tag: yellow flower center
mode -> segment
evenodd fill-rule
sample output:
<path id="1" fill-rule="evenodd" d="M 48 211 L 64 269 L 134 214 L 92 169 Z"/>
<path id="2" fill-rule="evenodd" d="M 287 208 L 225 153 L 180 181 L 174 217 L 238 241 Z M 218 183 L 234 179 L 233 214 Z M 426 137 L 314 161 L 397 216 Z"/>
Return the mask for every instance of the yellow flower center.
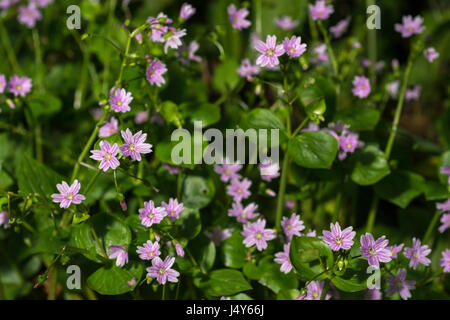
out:
<path id="1" fill-rule="evenodd" d="M 266 56 L 271 57 L 274 55 L 274 49 L 270 48 L 266 51 Z"/>
<path id="2" fill-rule="evenodd" d="M 112 156 L 110 153 L 106 153 L 104 157 L 104 159 L 108 161 L 111 160 Z"/>
<path id="3" fill-rule="evenodd" d="M 66 199 L 68 200 L 72 200 L 74 197 L 73 193 L 69 193 L 66 195 Z"/>
<path id="4" fill-rule="evenodd" d="M 259 240 L 260 239 L 263 237 L 262 233 L 258 232 L 257 231 L 255 238 Z"/>
<path id="5" fill-rule="evenodd" d="M 135 144 L 130 144 L 129 147 L 130 152 L 131 151 L 135 151 L 136 149 L 136 148 Z"/>

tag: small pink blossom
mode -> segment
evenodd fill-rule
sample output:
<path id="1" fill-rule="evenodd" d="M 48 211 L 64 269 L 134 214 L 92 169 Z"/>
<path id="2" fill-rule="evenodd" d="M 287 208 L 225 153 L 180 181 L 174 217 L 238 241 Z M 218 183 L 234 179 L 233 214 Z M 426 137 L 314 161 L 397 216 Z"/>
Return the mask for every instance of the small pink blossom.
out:
<path id="1" fill-rule="evenodd" d="M 269 182 L 273 179 L 279 177 L 280 173 L 280 167 L 278 163 L 277 162 L 273 163 L 269 160 L 265 161 L 264 161 L 258 166 L 260 173 L 262 179 Z"/>
<path id="2" fill-rule="evenodd" d="M 0 214 L 0 226 L 4 226 L 2 227 L 6 229 L 9 227 L 9 222 L 10 218 L 7 211 L 1 211 Z"/>
<path id="3" fill-rule="evenodd" d="M 21 24 L 25 25 L 29 28 L 34 28 L 36 24 L 36 22 L 42 19 L 42 15 L 41 13 L 34 4 L 30 4 L 27 6 L 21 6 L 19 9 L 18 20 Z"/>
<path id="4" fill-rule="evenodd" d="M 405 93 L 405 100 L 407 101 L 414 100 L 418 100 L 420 96 L 421 91 L 421 87 L 420 85 L 416 85 L 411 89 L 407 89 Z"/>
<path id="5" fill-rule="evenodd" d="M 78 193 L 81 187 L 81 185 L 76 178 L 70 187 L 64 180 L 61 184 L 57 184 L 57 188 L 60 193 L 58 194 L 52 194 L 53 202 L 60 203 L 60 208 L 68 208 L 72 203 L 76 204 L 80 204 L 84 199 L 85 201 L 85 196 Z"/>
<path id="6" fill-rule="evenodd" d="M 255 223 L 247 223 L 244 227 L 241 233 L 245 238 L 243 242 L 246 247 L 250 247 L 256 245 L 257 251 L 261 251 L 267 248 L 267 242 L 275 238 L 276 238 L 276 232 L 272 229 L 265 229 L 266 220 L 262 219 L 258 219 Z"/>
<path id="7" fill-rule="evenodd" d="M 440 220 L 441 224 L 441 226 L 439 228 L 439 232 L 442 233 L 449 228 L 450 228 L 450 213 L 446 213 L 448 214 L 443 214 Z"/>
<path id="8" fill-rule="evenodd" d="M 244 180 L 232 179 L 231 184 L 227 186 L 227 194 L 233 197 L 233 198 L 235 202 L 239 202 L 243 199 L 248 199 L 246 198 L 250 197 L 251 193 L 249 189 L 252 184 L 252 182 L 246 178 L 242 179 Z"/>
<path id="9" fill-rule="evenodd" d="M 395 80 L 389 83 L 388 83 L 386 87 L 388 91 L 391 98 L 397 98 L 398 94 L 399 86 L 400 86 L 400 82 L 399 80 Z"/>
<path id="10" fill-rule="evenodd" d="M 241 176 L 238 172 L 243 168 L 242 164 L 230 162 L 228 159 L 224 159 L 226 160 L 223 160 L 221 165 L 215 165 L 214 167 L 214 171 L 219 174 L 220 174 L 220 177 L 221 181 L 226 182 L 230 181 L 234 179 L 239 179 L 242 177 Z"/>
<path id="11" fill-rule="evenodd" d="M 314 64 L 318 64 L 322 62 L 328 62 L 329 60 L 329 58 L 326 52 L 327 50 L 326 46 L 324 43 L 313 48 L 313 54 L 310 60 L 310 62 Z"/>
<path id="12" fill-rule="evenodd" d="M 216 226 L 213 230 L 212 232 L 206 231 L 204 232 L 207 237 L 211 239 L 215 246 L 219 246 L 222 242 L 231 236 L 231 232 L 230 229 L 226 228 L 227 229 L 223 229 L 219 226 Z"/>
<path id="13" fill-rule="evenodd" d="M 106 122 L 99 130 L 99 137 L 101 138 L 105 138 L 117 133 L 118 133 L 118 121 L 116 118 L 112 117 L 109 122 Z"/>
<path id="14" fill-rule="evenodd" d="M 14 94 L 15 97 L 19 96 L 23 97 L 27 96 L 25 95 L 30 92 L 32 88 L 32 79 L 24 76 L 25 77 L 19 77 L 18 75 L 14 75 L 10 80 L 8 86 L 8 91 Z"/>
<path id="15" fill-rule="evenodd" d="M 353 83 L 354 86 L 352 91 L 354 95 L 360 98 L 365 98 L 370 94 L 371 90 L 369 79 L 363 76 L 355 76 Z"/>
<path id="16" fill-rule="evenodd" d="M 150 113 L 148 112 L 150 111 L 140 111 L 142 112 L 138 112 L 135 116 L 135 118 L 134 120 L 136 124 L 142 124 L 148 121 Z"/>
<path id="17" fill-rule="evenodd" d="M 178 200 L 170 197 L 169 202 L 170 203 L 162 202 L 162 207 L 166 210 L 168 217 L 171 221 L 173 221 L 178 218 L 179 215 L 184 209 L 183 203 L 178 203 Z"/>
<path id="18" fill-rule="evenodd" d="M 176 250 L 177 256 L 182 257 L 184 257 L 185 253 L 182 246 L 177 242 L 175 242 L 174 245 Z"/>
<path id="19" fill-rule="evenodd" d="M 302 55 L 306 50 L 307 45 L 305 43 L 301 43 L 301 37 L 292 36 L 290 39 L 287 37 L 284 39 L 283 44 L 284 50 L 289 56 L 294 57 L 298 57 Z"/>
<path id="20" fill-rule="evenodd" d="M 179 272 L 171 268 L 175 261 L 174 257 L 167 256 L 163 262 L 159 257 L 155 257 L 152 261 L 152 266 L 146 269 L 148 277 L 152 278 L 156 278 L 159 284 L 163 284 L 164 285 L 167 281 L 175 283 L 178 282 L 178 277 L 180 274 Z"/>
<path id="21" fill-rule="evenodd" d="M 439 53 L 432 47 L 431 47 L 424 50 L 424 54 L 426 58 L 430 63 L 432 62 L 439 57 Z"/>
<path id="22" fill-rule="evenodd" d="M 274 21 L 276 25 L 277 26 L 283 30 L 291 30 L 295 28 L 299 25 L 299 21 L 297 20 L 292 20 L 292 18 L 288 16 L 285 15 L 279 18 L 275 18 Z"/>
<path id="23" fill-rule="evenodd" d="M 341 249 L 350 250 L 354 243 L 353 238 L 355 237 L 356 233 L 351 226 L 346 228 L 343 231 L 337 221 L 334 225 L 331 222 L 330 226 L 331 232 L 324 229 L 322 239 L 327 243 L 331 250 L 335 251 L 339 251 Z"/>
<path id="24" fill-rule="evenodd" d="M 260 72 L 260 68 L 256 65 L 252 65 L 249 59 L 246 59 L 242 60 L 241 65 L 237 70 L 237 71 L 241 77 L 246 77 L 247 81 L 252 82 L 253 80 L 253 76 L 259 73 Z"/>
<path id="25" fill-rule="evenodd" d="M 141 154 L 146 154 L 152 152 L 152 144 L 144 143 L 147 137 L 147 134 L 144 134 L 140 131 L 133 135 L 127 127 L 126 131 L 121 131 L 121 134 L 126 144 L 121 145 L 120 148 L 123 156 L 130 156 L 132 160 L 141 161 Z"/>
<path id="26" fill-rule="evenodd" d="M 127 262 L 128 264 L 128 255 L 127 248 L 124 246 L 109 245 L 109 250 L 108 257 L 111 259 L 116 259 L 116 266 L 119 267 L 123 267 Z"/>
<path id="27" fill-rule="evenodd" d="M 247 28 L 251 25 L 250 21 L 245 19 L 249 13 L 249 11 L 245 8 L 240 8 L 238 11 L 234 4 L 230 4 L 227 9 L 228 15 L 229 20 L 234 28 L 238 30 L 241 30 Z"/>
<path id="28" fill-rule="evenodd" d="M 5 75 L 1 74 L 0 75 L 0 94 L 4 92 L 7 85 L 7 83 Z"/>
<path id="29" fill-rule="evenodd" d="M 146 78 L 148 82 L 152 85 L 157 84 L 155 85 L 159 87 L 166 82 L 163 76 L 167 71 L 166 65 L 160 61 L 159 60 L 155 60 L 151 62 L 146 71 Z"/>
<path id="30" fill-rule="evenodd" d="M 386 247 L 386 249 L 390 250 L 392 254 L 391 258 L 393 259 L 397 258 L 397 254 L 403 249 L 404 244 L 399 244 L 401 245 L 394 245 Z"/>
<path id="31" fill-rule="evenodd" d="M 409 266 L 415 270 L 420 262 L 422 265 L 428 266 L 431 262 L 431 260 L 426 257 L 430 252 L 431 254 L 431 249 L 429 249 L 428 245 L 421 245 L 421 241 L 419 239 L 413 238 L 413 245 L 411 248 L 407 247 L 405 247 L 404 252 L 404 256 L 411 260 L 410 261 Z"/>
<path id="32" fill-rule="evenodd" d="M 265 43 L 259 39 L 256 43 L 255 48 L 260 54 L 256 61 L 256 64 L 262 67 L 274 67 L 279 65 L 278 57 L 284 54 L 284 50 L 283 45 L 276 45 L 276 36 L 274 35 L 272 36 L 268 35 Z"/>
<path id="33" fill-rule="evenodd" d="M 403 38 L 407 38 L 410 37 L 415 34 L 419 34 L 423 32 L 426 28 L 421 24 L 423 23 L 423 19 L 421 16 L 417 16 L 413 19 L 411 15 L 407 15 L 409 16 L 403 16 L 402 19 L 402 24 L 395 24 L 395 31 L 401 33 Z"/>
<path id="34" fill-rule="evenodd" d="M 166 170 L 173 175 L 178 174 L 180 169 L 178 166 L 173 166 L 166 163 L 163 164 L 163 165 Z"/>
<path id="35" fill-rule="evenodd" d="M 195 14 L 196 10 L 193 6 L 188 3 L 183 3 L 181 7 L 179 15 L 181 19 L 186 20 L 187 20 Z"/>
<path id="36" fill-rule="evenodd" d="M 335 26 L 330 27 L 330 31 L 333 35 L 334 38 L 340 38 L 346 31 L 347 30 L 351 20 L 351 17 L 348 17 L 344 19 L 339 21 Z"/>
<path id="37" fill-rule="evenodd" d="M 416 281 L 412 280 L 406 280 L 406 269 L 400 268 L 397 272 L 397 276 L 390 275 L 387 280 L 389 286 L 387 289 L 387 295 L 390 296 L 398 292 L 403 300 L 406 300 L 411 297 L 410 290 L 416 289 L 415 288 Z"/>
<path id="38" fill-rule="evenodd" d="M 185 36 L 187 34 L 186 29 L 175 29 L 173 28 L 172 30 L 168 32 L 168 37 L 165 42 L 164 47 L 164 53 L 167 54 L 168 48 L 176 49 L 183 45 L 182 44 L 181 38 Z"/>
<path id="39" fill-rule="evenodd" d="M 120 112 L 124 113 L 130 111 L 131 109 L 129 105 L 132 101 L 133 99 L 131 92 L 127 92 L 125 89 L 118 87 L 117 90 L 114 86 L 110 91 L 110 95 L 109 102 L 111 109 L 116 112 Z"/>
<path id="40" fill-rule="evenodd" d="M 290 247 L 290 243 L 288 243 L 283 246 L 284 251 L 276 253 L 274 261 L 279 264 L 281 264 L 280 271 L 287 274 L 288 273 L 292 270 L 292 265 L 289 258 Z"/>
<path id="41" fill-rule="evenodd" d="M 254 203 L 251 203 L 244 208 L 240 202 L 235 202 L 232 204 L 232 208 L 228 210 L 228 215 L 232 217 L 236 217 L 238 222 L 242 223 L 246 223 L 250 220 L 258 217 L 260 213 L 256 212 L 258 210 L 258 206 Z"/>
<path id="42" fill-rule="evenodd" d="M 145 227 L 150 227 L 154 224 L 159 224 L 167 214 L 167 213 L 163 207 L 155 207 L 154 203 L 151 199 L 149 202 L 144 202 L 144 208 L 139 209 L 139 217 L 141 220 L 142 225 L 147 226 Z"/>
<path id="43" fill-rule="evenodd" d="M 328 19 L 330 15 L 334 12 L 334 9 L 332 5 L 326 5 L 326 1 L 322 0 L 318 0 L 314 5 L 310 4 L 309 7 L 309 11 L 311 16 L 313 20 L 324 20 Z"/>
<path id="44" fill-rule="evenodd" d="M 364 300 L 381 300 L 382 298 L 382 294 L 380 290 L 375 288 L 373 289 L 366 289 L 365 291 Z"/>
<path id="45" fill-rule="evenodd" d="M 450 272 L 450 249 L 447 248 L 446 250 L 442 252 L 442 258 L 440 259 L 440 263 L 439 265 L 445 269 L 443 271 L 447 273 Z"/>
<path id="46" fill-rule="evenodd" d="M 366 233 L 365 235 L 361 235 L 360 241 L 361 245 L 360 249 L 363 257 L 368 258 L 369 265 L 379 268 L 379 262 L 383 262 L 386 263 L 391 261 L 391 257 L 392 255 L 391 251 L 387 249 L 388 240 L 385 239 L 385 236 L 380 237 L 375 241 L 373 237 L 370 233 Z"/>
<path id="47" fill-rule="evenodd" d="M 119 151 L 117 143 L 115 143 L 111 146 L 108 141 L 104 140 L 99 143 L 100 150 L 91 150 L 92 155 L 89 157 L 94 160 L 101 161 L 99 165 L 99 169 L 103 170 L 105 173 L 110 167 L 113 171 L 121 164 L 116 157 Z"/>
<path id="48" fill-rule="evenodd" d="M 305 229 L 304 222 L 300 219 L 300 215 L 293 213 L 289 218 L 284 216 L 281 222 L 281 225 L 289 241 L 291 241 L 293 236 L 301 236 L 301 231 Z"/>

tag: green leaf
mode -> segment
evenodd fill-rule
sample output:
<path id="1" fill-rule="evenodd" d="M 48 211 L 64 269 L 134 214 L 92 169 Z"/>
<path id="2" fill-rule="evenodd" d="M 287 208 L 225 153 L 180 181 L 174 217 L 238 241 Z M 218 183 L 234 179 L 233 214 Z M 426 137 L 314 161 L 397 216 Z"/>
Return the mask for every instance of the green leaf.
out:
<path id="1" fill-rule="evenodd" d="M 222 246 L 223 258 L 225 266 L 232 268 L 240 268 L 244 266 L 247 255 L 247 250 L 243 243 L 244 238 L 239 231 L 235 231 L 232 236 L 228 238 L 224 241 Z"/>
<path id="2" fill-rule="evenodd" d="M 170 101 L 164 101 L 161 105 L 159 109 L 159 111 L 161 114 L 165 119 L 167 123 L 175 125 L 177 127 L 181 127 L 182 122 L 182 118 L 177 105 L 174 102 Z"/>
<path id="3" fill-rule="evenodd" d="M 450 198 L 450 191 L 448 186 L 436 181 L 430 181 L 426 180 L 423 186 L 425 195 L 427 201 L 440 200 L 446 199 Z"/>
<path id="4" fill-rule="evenodd" d="M 206 207 L 212 200 L 215 194 L 215 187 L 213 181 L 209 178 L 207 179 L 200 176 L 187 176 L 184 181 L 183 185 L 183 189 L 182 200 L 184 205 L 190 208 L 199 209 Z"/>
<path id="5" fill-rule="evenodd" d="M 195 259 L 199 264 L 201 269 L 205 271 L 211 269 L 214 264 L 216 255 L 216 248 L 213 242 L 206 236 L 201 234 L 189 243 L 189 247 L 191 248 L 191 252 Z"/>
<path id="6" fill-rule="evenodd" d="M 45 94 L 40 94 L 32 98 L 28 103 L 34 118 L 37 119 L 42 116 L 51 115 L 56 113 L 60 111 L 62 104 L 61 100 L 57 97 L 53 95 L 48 93 L 43 93 Z"/>
<path id="7" fill-rule="evenodd" d="M 240 292 L 252 289 L 252 287 L 245 279 L 241 272 L 236 270 L 228 269 L 219 269 L 211 272 L 210 277 L 206 285 L 206 291 L 208 295 L 215 296 L 228 296 L 236 294 Z"/>
<path id="8" fill-rule="evenodd" d="M 181 111 L 184 118 L 190 118 L 192 123 L 195 121 L 201 121 L 203 126 L 208 126 L 218 122 L 221 116 L 220 107 L 214 104 L 206 103 L 199 103 L 185 103 L 180 106 Z"/>
<path id="9" fill-rule="evenodd" d="M 308 280 L 316 279 L 317 280 L 325 279 L 327 275 L 316 276 L 324 271 L 320 263 L 319 256 L 323 264 L 330 268 L 333 266 L 334 259 L 332 253 L 327 244 L 318 238 L 303 236 L 301 237 L 294 237 L 291 243 L 290 250 L 290 260 L 293 266 L 301 278 Z"/>
<path id="10" fill-rule="evenodd" d="M 425 181 L 423 177 L 415 173 L 408 171 L 396 171 L 385 178 L 375 185 L 375 190 L 378 196 L 397 205 L 402 208 L 406 208 L 413 199 L 423 193 L 424 188 L 423 186 Z"/>
<path id="11" fill-rule="evenodd" d="M 126 266 L 122 268 L 115 266 L 108 268 L 102 267 L 88 277 L 87 282 L 90 288 L 103 295 L 120 295 L 134 290 L 134 286 L 130 286 L 129 282 L 134 278 L 138 284 L 143 274 L 143 268 L 141 264 L 134 264 L 128 267 Z"/>
<path id="12" fill-rule="evenodd" d="M 83 224 L 73 225 L 72 228 L 71 238 L 69 243 L 74 247 L 81 249 L 87 250 L 88 251 L 82 254 L 87 258 L 95 262 L 99 263 L 103 263 L 103 252 L 101 246 L 96 243 L 92 235 L 90 227 L 88 223 L 81 223 Z"/>
<path id="13" fill-rule="evenodd" d="M 328 133 L 319 131 L 317 132 L 306 132 L 299 135 L 289 141 L 288 152 L 296 164 L 308 168 L 329 168 L 332 164 L 336 156 L 338 148 L 337 140 Z"/>
<path id="14" fill-rule="evenodd" d="M 386 158 L 383 152 L 376 147 L 372 145 L 368 145 L 360 152 L 358 152 L 356 159 L 356 164 L 352 172 L 351 179 L 356 183 L 360 185 L 371 185 L 376 183 L 390 173 L 390 169 Z"/>
<path id="15" fill-rule="evenodd" d="M 351 260 L 348 267 L 345 271 L 343 275 L 338 276 L 334 276 L 331 280 L 336 287 L 340 290 L 347 292 L 356 292 L 364 290 L 367 288 L 367 280 L 371 274 L 367 272 L 367 263 L 365 259 L 358 258 L 360 259 Z"/>
<path id="16" fill-rule="evenodd" d="M 177 236 L 181 238 L 192 239 L 198 235 L 201 230 L 201 220 L 199 210 L 197 209 L 185 207 L 183 211 L 180 214 L 178 218 L 175 223 L 178 227 Z"/>
<path id="17" fill-rule="evenodd" d="M 380 112 L 372 107 L 365 105 L 357 105 L 349 108 L 338 110 L 334 118 L 334 122 L 340 120 L 345 124 L 350 125 L 350 129 L 354 131 L 372 130 L 378 123 L 380 118 Z"/>
<path id="18" fill-rule="evenodd" d="M 55 184 L 61 183 L 62 179 L 58 174 L 43 164 L 26 155 L 24 155 L 20 161 L 19 167 L 17 175 L 19 188 L 23 193 L 36 193 L 46 197 L 58 192 Z"/>
<path id="19" fill-rule="evenodd" d="M 247 114 L 245 120 L 246 128 L 263 129 L 278 129 L 283 132 L 285 131 L 284 125 L 280 119 L 271 111 L 267 109 L 255 108 Z"/>
<path id="20" fill-rule="evenodd" d="M 238 63 L 232 59 L 227 59 L 220 64 L 215 70 L 213 78 L 213 84 L 216 89 L 223 93 L 229 91 L 236 86 L 239 81 L 240 76 L 236 71 L 239 67 Z"/>
<path id="21" fill-rule="evenodd" d="M 315 123 L 319 123 L 324 120 L 323 116 L 326 111 L 326 106 L 325 99 L 323 98 L 317 98 L 319 99 L 313 101 L 308 105 L 304 108 L 310 120 L 314 121 Z"/>
<path id="22" fill-rule="evenodd" d="M 131 232 L 127 225 L 108 214 L 104 213 L 93 215 L 91 220 L 97 235 L 102 241 L 106 251 L 108 252 L 109 246 L 114 245 L 119 245 L 123 246 L 128 247 L 131 241 Z"/>
<path id="23" fill-rule="evenodd" d="M 332 118 L 336 108 L 336 103 L 337 99 L 336 94 L 336 90 L 334 84 L 329 80 L 320 76 L 314 79 L 314 84 L 306 86 L 299 86 L 297 90 L 301 102 L 305 107 L 309 105 L 314 101 L 318 101 L 322 98 L 324 98 L 326 107 L 325 118 Z"/>

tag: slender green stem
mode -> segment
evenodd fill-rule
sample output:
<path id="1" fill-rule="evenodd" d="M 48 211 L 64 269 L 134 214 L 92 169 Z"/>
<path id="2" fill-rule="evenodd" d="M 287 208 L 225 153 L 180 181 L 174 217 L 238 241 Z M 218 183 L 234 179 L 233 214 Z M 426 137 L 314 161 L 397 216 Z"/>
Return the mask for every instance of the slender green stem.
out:
<path id="1" fill-rule="evenodd" d="M 162 290 L 162 300 L 165 300 L 166 288 L 166 284 L 164 284 Z"/>
<path id="2" fill-rule="evenodd" d="M 323 25 L 321 20 L 318 20 L 317 23 L 322 34 L 322 35 L 324 38 L 327 49 L 329 53 L 332 66 L 335 76 L 338 76 L 338 65 L 329 39 L 328 34 L 324 26 Z"/>
<path id="3" fill-rule="evenodd" d="M 284 197 L 286 186 L 287 181 L 288 165 L 289 161 L 288 148 L 287 146 L 282 166 L 280 185 L 278 193 L 277 205 L 276 210 L 276 226 L 277 230 L 280 230 L 280 227 L 282 214 L 284 203 Z"/>
<path id="4" fill-rule="evenodd" d="M 425 244 L 430 242 L 430 239 L 433 232 L 440 217 L 440 212 L 438 209 L 434 215 L 428 226 L 425 234 L 423 239 L 423 243 Z"/>
<path id="5" fill-rule="evenodd" d="M 77 176 L 78 172 L 79 172 L 80 164 L 83 160 L 86 155 L 94 142 L 96 138 L 101 125 L 102 125 L 105 120 L 107 113 L 108 113 L 106 107 L 103 112 L 103 114 L 101 118 L 97 123 L 89 139 L 78 158 L 73 170 L 71 180 L 73 182 Z"/>
<path id="6" fill-rule="evenodd" d="M 339 221 L 339 215 L 341 206 L 342 196 L 342 192 L 338 190 L 335 203 L 334 214 L 334 222 Z"/>
<path id="7" fill-rule="evenodd" d="M 41 93 L 43 90 L 42 71 L 43 63 L 42 56 L 42 52 L 40 42 L 39 32 L 38 32 L 37 28 L 33 28 L 32 31 L 32 35 L 35 54 L 36 74 L 36 78 L 37 87 Z"/>
<path id="8" fill-rule="evenodd" d="M 326 279 L 325 282 L 321 295 L 320 300 L 325 300 L 326 296 L 327 293 L 330 286 L 330 280 L 328 279 Z"/>
<path id="9" fill-rule="evenodd" d="M 295 137 L 306 124 L 309 120 L 309 119 L 307 116 L 302 122 L 296 129 L 293 133 L 292 136 L 292 138 Z"/>
<path id="10" fill-rule="evenodd" d="M 367 40 L 368 56 L 373 65 L 376 61 L 377 57 L 377 40 L 376 29 L 372 29 L 374 30 L 367 30 Z M 375 86 L 376 78 L 376 74 L 372 67 L 371 75 L 370 76 L 372 85 Z M 376 0 L 366 0 L 366 6 L 368 7 L 376 4 Z"/>
<path id="11" fill-rule="evenodd" d="M 9 39 L 8 33 L 4 26 L 3 21 L 0 17 L 0 37 L 2 44 L 5 49 L 7 53 L 8 59 L 12 67 L 14 72 L 18 74 L 22 74 L 21 69 L 17 61 L 16 54 L 15 56 L 14 50 Z"/>
<path id="12" fill-rule="evenodd" d="M 86 194 L 87 195 L 90 189 L 93 185 L 99 175 L 101 171 L 102 170 L 97 170 L 90 180 L 87 186 L 84 190 L 84 194 Z"/>
<path id="13" fill-rule="evenodd" d="M 367 232 L 371 233 L 372 231 L 375 220 L 378 207 L 379 199 L 377 195 L 375 193 L 373 196 L 372 202 L 369 213 L 366 225 L 366 232 Z"/>
<path id="14" fill-rule="evenodd" d="M 262 0 L 254 0 L 255 10 L 255 30 L 257 34 L 257 35 L 261 36 L 262 34 Z"/>
<path id="15" fill-rule="evenodd" d="M 385 153 L 386 158 L 389 159 L 398 129 L 399 122 L 401 117 L 405 94 L 410 73 L 412 65 L 413 59 L 413 52 L 411 52 L 408 61 L 406 69 L 404 75 L 400 92 L 398 103 L 396 109 L 394 118 L 391 132 L 386 146 Z"/>

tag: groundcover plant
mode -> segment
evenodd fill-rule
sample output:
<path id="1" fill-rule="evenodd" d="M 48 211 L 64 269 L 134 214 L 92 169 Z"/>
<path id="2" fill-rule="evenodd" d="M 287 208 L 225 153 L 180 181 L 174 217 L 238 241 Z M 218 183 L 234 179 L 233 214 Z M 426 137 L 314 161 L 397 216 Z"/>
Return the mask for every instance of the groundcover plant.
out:
<path id="1" fill-rule="evenodd" d="M 450 12 L 447 1 L 336 1 L 306 0 L 200 1 L 80 0 L 0 0 L 0 299 L 268 299 L 299 300 L 340 299 L 449 299 L 450 290 L 450 107 L 449 92 Z"/>

